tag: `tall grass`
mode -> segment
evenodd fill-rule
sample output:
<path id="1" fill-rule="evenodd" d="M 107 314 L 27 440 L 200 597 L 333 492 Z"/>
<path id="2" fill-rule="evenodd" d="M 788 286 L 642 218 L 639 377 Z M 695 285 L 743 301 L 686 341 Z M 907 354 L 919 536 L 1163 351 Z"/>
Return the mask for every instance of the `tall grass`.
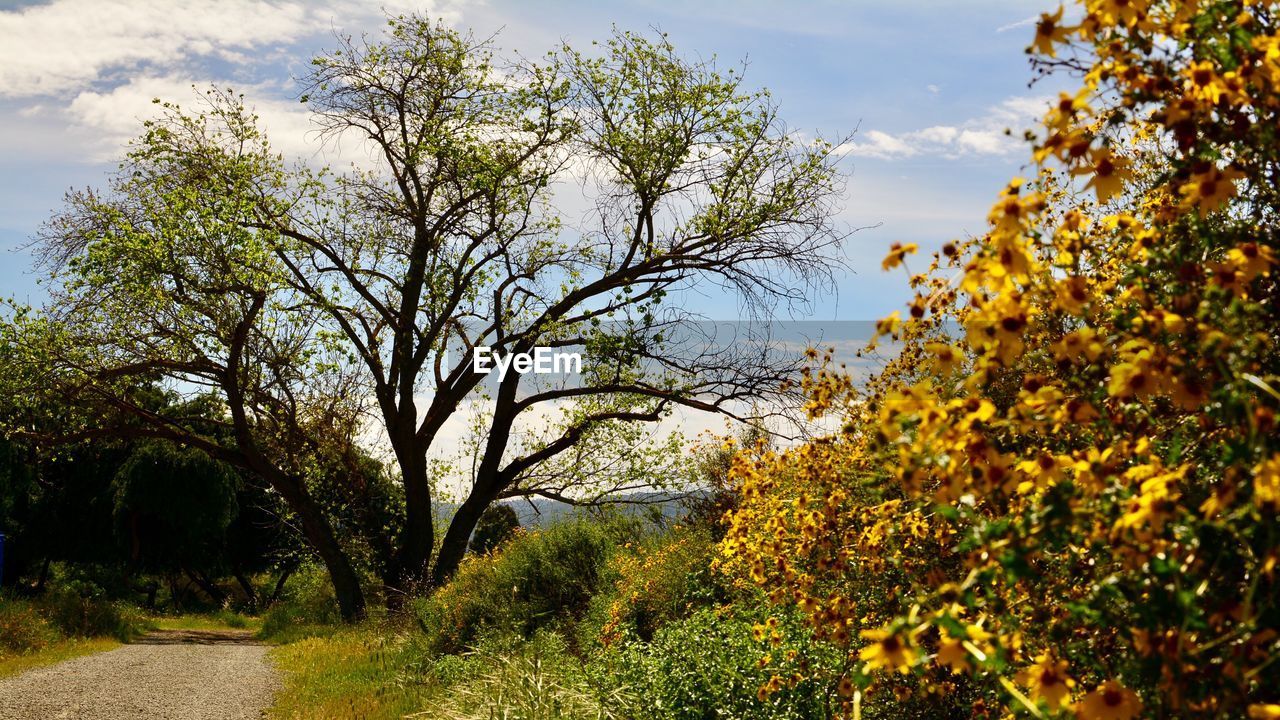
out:
<path id="1" fill-rule="evenodd" d="M 35 601 L 0 597 L 0 677 L 79 656 L 113 648 L 143 632 L 148 626 L 145 616 L 139 611 L 124 605 L 65 593 L 60 593 Z"/>

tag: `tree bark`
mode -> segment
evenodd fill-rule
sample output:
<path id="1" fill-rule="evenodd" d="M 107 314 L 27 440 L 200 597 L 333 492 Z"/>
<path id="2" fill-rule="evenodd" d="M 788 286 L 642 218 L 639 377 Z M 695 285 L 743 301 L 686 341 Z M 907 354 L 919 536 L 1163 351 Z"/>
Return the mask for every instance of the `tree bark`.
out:
<path id="1" fill-rule="evenodd" d="M 311 497 L 304 492 L 297 494 L 296 499 L 290 499 L 286 494 L 286 499 L 298 514 L 301 521 L 304 534 L 323 562 L 332 582 L 342 619 L 347 622 L 357 622 L 365 616 L 366 601 L 357 575 L 320 507 Z"/>
<path id="2" fill-rule="evenodd" d="M 441 543 L 432 574 L 430 584 L 431 588 L 439 588 L 449 581 L 458 568 L 465 554 L 470 537 L 482 514 L 493 500 L 487 496 L 479 496 L 473 493 L 457 510 Z"/>
<path id="3" fill-rule="evenodd" d="M 291 575 L 296 571 L 297 566 L 294 562 L 285 566 L 277 580 L 272 593 L 269 598 L 266 604 L 267 608 L 280 600 L 287 582 Z"/>
<path id="4" fill-rule="evenodd" d="M 484 511 L 496 500 L 503 484 L 501 464 L 511 437 L 511 433 L 518 411 L 515 406 L 519 375 L 513 374 L 501 383 L 495 398 L 495 409 L 484 454 L 476 473 L 475 483 L 468 497 L 458 509 L 451 521 L 439 549 L 430 582 L 432 589 L 441 587 L 453 576 L 465 554 L 471 535 Z M 516 347 L 519 352 L 528 349 Z"/>
<path id="5" fill-rule="evenodd" d="M 34 595 L 39 595 L 44 592 L 48 579 L 50 568 L 50 560 L 47 556 L 43 561 L 41 569 L 36 583 L 33 589 Z"/>
<path id="6" fill-rule="evenodd" d="M 405 523 L 394 554 L 384 576 L 384 600 L 389 611 L 398 612 L 415 589 L 423 582 L 434 544 L 434 532 L 429 481 L 427 474 L 424 455 L 420 450 L 413 423 L 407 423 L 394 447 L 400 467 L 406 502 Z"/>
<path id="7" fill-rule="evenodd" d="M 184 566 L 183 571 L 189 580 L 198 587 L 209 597 L 213 604 L 220 606 L 224 603 L 226 597 L 225 593 L 201 573 L 196 572 Z"/>
<path id="8" fill-rule="evenodd" d="M 259 605 L 258 594 L 251 581 L 245 575 L 238 565 L 233 570 L 233 575 L 244 592 L 246 596 L 246 600 L 250 608 L 256 609 Z"/>

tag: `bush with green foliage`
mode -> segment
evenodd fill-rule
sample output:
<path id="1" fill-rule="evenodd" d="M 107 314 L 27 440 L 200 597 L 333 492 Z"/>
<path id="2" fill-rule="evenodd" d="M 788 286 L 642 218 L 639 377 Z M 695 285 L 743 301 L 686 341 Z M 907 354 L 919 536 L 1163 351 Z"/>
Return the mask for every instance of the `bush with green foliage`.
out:
<path id="1" fill-rule="evenodd" d="M 488 507 L 481 516 L 473 533 L 470 543 L 470 551 L 480 554 L 485 554 L 495 549 L 515 535 L 522 528 L 515 510 L 510 505 L 499 503 Z"/>
<path id="2" fill-rule="evenodd" d="M 678 527 L 671 531 L 648 538 L 612 555 L 605 571 L 602 591 L 592 599 L 587 617 L 579 629 L 579 641 L 586 645 L 608 646 L 625 639 L 651 640 L 657 630 L 669 622 L 687 617 L 696 610 L 728 599 L 729 590 L 711 568 L 716 544 L 706 527 Z"/>
<path id="3" fill-rule="evenodd" d="M 593 674 L 624 690 L 636 701 L 627 716 L 655 720 L 702 720 L 706 718 L 734 718 L 740 720 L 806 720 L 830 717 L 828 703 L 835 691 L 809 679 L 798 678 L 796 670 L 814 663 L 830 663 L 836 661 L 811 645 L 808 632 L 797 622 L 757 623 L 750 615 L 753 609 L 729 607 L 720 610 L 702 609 L 687 618 L 663 625 L 650 642 L 628 641 L 612 648 L 590 667 Z M 758 689 L 773 681 L 779 689 L 765 698 Z"/>
<path id="4" fill-rule="evenodd" d="M 142 610 L 128 603 L 112 600 L 102 586 L 92 581 L 75 579 L 67 581 L 41 599 L 39 605 L 52 623 L 65 635 L 71 637 L 91 637 L 110 636 L 122 641 L 127 641 L 141 634 L 148 626 L 148 619 Z"/>
<path id="5" fill-rule="evenodd" d="M 415 603 L 416 615 L 433 651 L 452 654 L 468 648 L 484 629 L 508 629 L 526 637 L 537 629 L 582 617 L 599 588 L 603 569 L 614 548 L 639 534 L 636 522 L 620 519 L 601 522 L 577 519 L 525 534 L 504 545 L 500 552 L 469 557 L 448 585 Z"/>
<path id="6" fill-rule="evenodd" d="M 434 716 L 447 720 L 488 720 L 495 718 L 518 720 L 558 720 L 565 718 L 588 720 L 611 720 L 624 718 L 623 712 L 635 702 L 622 687 L 593 684 L 584 672 L 580 660 L 569 651 L 562 634 L 541 629 L 528 638 L 512 642 L 510 636 L 483 637 L 475 650 L 463 656 L 444 656 L 455 660 L 440 669 L 453 676 L 438 704 L 433 705 Z"/>
<path id="7" fill-rule="evenodd" d="M 263 624 L 260 633 L 261 637 L 284 641 L 318 633 L 317 627 L 337 624 L 341 619 L 332 587 L 324 568 L 313 564 L 301 566 L 293 575 L 279 602 L 271 606 L 263 615 Z"/>
<path id="8" fill-rule="evenodd" d="M 98 588 L 86 585 L 61 588 L 37 600 L 0 599 L 0 656 L 26 653 L 40 650 L 68 638 L 110 637 L 123 641 L 131 640 L 144 632 L 151 625 L 144 613 L 128 604 L 107 600 Z"/>

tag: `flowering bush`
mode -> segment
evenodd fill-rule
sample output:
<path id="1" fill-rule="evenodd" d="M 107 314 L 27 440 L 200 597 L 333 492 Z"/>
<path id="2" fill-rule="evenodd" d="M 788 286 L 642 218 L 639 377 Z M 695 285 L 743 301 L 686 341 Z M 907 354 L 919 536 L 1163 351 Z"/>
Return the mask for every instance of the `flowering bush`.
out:
<path id="1" fill-rule="evenodd" d="M 743 497 L 721 549 L 724 564 L 766 588 L 775 602 L 800 609 L 814 634 L 839 649 L 847 660 L 834 672 L 846 716 L 909 706 L 964 714 L 1127 719 L 1141 717 L 1280 717 L 1280 592 L 1275 571 L 1280 554 L 1280 454 L 1276 258 L 1280 152 L 1280 3 L 1255 1 L 1088 0 L 1040 17 L 1031 51 L 1040 70 L 1078 74 L 1083 86 L 1058 98 L 1029 140 L 1037 177 L 1013 182 L 999 194 L 984 237 L 943 246 L 927 271 L 909 277 L 916 294 L 904 318 L 898 313 L 879 322 L 879 333 L 900 348 L 881 375 L 859 388 L 828 358 L 804 380 L 811 415 L 841 414 L 843 432 L 792 450 L 739 460 L 734 470 Z M 904 267 L 915 246 L 894 246 L 884 267 Z"/>
<path id="2" fill-rule="evenodd" d="M 599 594 L 593 600 L 595 614 L 603 616 L 598 633 L 598 642 L 606 647 L 628 637 L 648 642 L 662 625 L 691 615 L 695 608 L 712 604 L 720 593 L 719 578 L 713 575 L 708 567 L 713 554 L 713 544 L 705 529 L 680 527 L 647 543 L 642 542 L 613 555 L 609 562 L 606 575 L 612 582 L 612 592 Z"/>

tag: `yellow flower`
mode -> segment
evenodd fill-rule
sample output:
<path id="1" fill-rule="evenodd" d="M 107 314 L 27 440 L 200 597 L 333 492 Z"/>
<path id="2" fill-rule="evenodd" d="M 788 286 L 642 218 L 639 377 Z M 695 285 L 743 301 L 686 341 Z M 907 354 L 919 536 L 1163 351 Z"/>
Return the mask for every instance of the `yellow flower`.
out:
<path id="1" fill-rule="evenodd" d="M 1083 697 L 1076 711 L 1078 720 L 1131 720 L 1141 712 L 1142 704 L 1135 693 L 1114 680 L 1108 680 Z"/>
<path id="2" fill-rule="evenodd" d="M 1054 43 L 1064 43 L 1073 29 L 1061 25 L 1064 9 L 1060 4 L 1056 13 L 1051 15 L 1047 13 L 1042 13 L 1036 27 L 1036 33 L 1032 45 L 1033 50 L 1037 53 L 1051 57 L 1055 56 Z"/>
<path id="3" fill-rule="evenodd" d="M 1045 198 L 1037 192 L 1024 196 L 1020 195 L 1024 178 L 1014 178 L 1001 193 L 1001 198 L 992 209 L 988 218 L 997 234 L 1015 234 L 1021 231 L 1023 225 L 1031 215 L 1043 209 L 1045 205 Z"/>
<path id="4" fill-rule="evenodd" d="M 1021 461 L 1016 467 L 1027 479 L 1020 483 L 1016 489 L 1019 494 L 1026 494 L 1036 489 L 1052 485 L 1060 481 L 1065 477 L 1064 469 L 1071 464 L 1071 458 L 1067 456 L 1056 456 L 1047 451 L 1041 451 L 1036 457 Z"/>
<path id="5" fill-rule="evenodd" d="M 874 641 L 860 651 L 859 657 L 867 663 L 864 672 L 871 672 L 880 668 L 894 669 L 905 674 L 916 659 L 916 649 L 911 645 L 910 638 L 893 631 L 881 630 L 865 630 L 861 632 L 861 637 Z"/>
<path id="6" fill-rule="evenodd" d="M 1254 720 L 1280 720 L 1280 704 L 1253 704 L 1248 707 L 1248 717 Z"/>
<path id="7" fill-rule="evenodd" d="M 1280 453 L 1276 453 L 1268 460 L 1258 465 L 1254 470 L 1254 500 L 1259 506 L 1276 510 L 1280 510 Z"/>
<path id="8" fill-rule="evenodd" d="M 896 336 L 902 325 L 901 317 L 899 311 L 894 311 L 888 316 L 877 321 L 876 326 L 876 331 L 877 335 L 885 335 Z"/>
<path id="9" fill-rule="evenodd" d="M 1260 275 L 1268 275 L 1270 266 L 1276 263 L 1275 255 L 1270 247 L 1260 245 L 1255 242 L 1247 242 L 1227 252 L 1227 260 L 1235 265 L 1242 276 L 1242 282 L 1250 282 Z"/>
<path id="10" fill-rule="evenodd" d="M 1055 287 L 1055 293 L 1058 307 L 1074 315 L 1083 315 L 1084 304 L 1090 300 L 1088 289 L 1088 282 L 1084 277 L 1072 276 L 1059 281 Z"/>
<path id="11" fill-rule="evenodd" d="M 1151 374 L 1145 363 L 1135 362 L 1123 362 L 1112 366 L 1107 388 L 1110 395 L 1117 398 L 1126 399 L 1132 397 L 1145 397 L 1153 392 L 1155 383 Z"/>
<path id="12" fill-rule="evenodd" d="M 1052 346 L 1053 351 L 1058 358 L 1073 362 L 1077 362 L 1082 356 L 1089 362 L 1095 361 L 1103 354 L 1104 350 L 1102 343 L 1098 340 L 1097 333 L 1093 328 L 1085 327 L 1065 335 L 1062 340 Z"/>
<path id="13" fill-rule="evenodd" d="M 837 689 L 838 694 L 842 697 L 851 697 L 856 689 L 851 679 L 847 677 L 842 677 L 838 684 Z"/>
<path id="14" fill-rule="evenodd" d="M 895 241 L 890 248 L 890 252 L 886 256 L 882 262 L 882 269 L 886 271 L 893 269 L 904 262 L 906 256 L 918 252 L 918 245 L 914 243 L 902 244 Z"/>
<path id="15" fill-rule="evenodd" d="M 1028 688 L 1031 699 L 1043 699 L 1055 711 L 1067 702 L 1071 689 L 1076 683 L 1066 673 L 1068 665 L 1066 661 L 1054 660 L 1050 654 L 1046 652 L 1036 657 L 1037 663 L 1019 673 L 1019 681 Z"/>
<path id="16" fill-rule="evenodd" d="M 1245 295 L 1244 280 L 1244 275 L 1234 263 L 1209 262 L 1208 266 L 1211 283 L 1226 290 L 1230 291 L 1237 296 Z"/>
<path id="17" fill-rule="evenodd" d="M 1088 4 L 1090 9 L 1095 8 L 1103 22 L 1110 25 L 1121 24 L 1128 26 L 1134 25 L 1149 5 L 1149 0 L 1104 0 L 1100 2 L 1094 0 Z"/>
<path id="18" fill-rule="evenodd" d="M 1216 73 L 1211 62 L 1207 61 L 1194 62 L 1185 72 L 1188 79 L 1187 91 L 1194 98 L 1205 101 L 1211 105 L 1216 105 L 1224 94 L 1228 92 L 1228 86 L 1223 82 L 1224 78 Z"/>
<path id="19" fill-rule="evenodd" d="M 935 660 L 941 666 L 948 667 L 953 674 L 970 671 L 971 666 L 968 660 L 968 653 L 961 640 L 953 639 L 944 632 Z"/>
<path id="20" fill-rule="evenodd" d="M 1181 378 L 1173 384 L 1169 391 L 1170 397 L 1182 410 L 1193 411 L 1204 405 L 1208 398 L 1208 390 L 1200 380 L 1195 375 Z"/>
<path id="21" fill-rule="evenodd" d="M 943 374 L 951 374 L 963 360 L 963 354 L 957 347 L 941 342 L 931 342 L 924 345 L 925 350 L 933 356 L 936 370 Z"/>
<path id="22" fill-rule="evenodd" d="M 1220 169 L 1211 165 L 1207 170 L 1193 174 L 1189 181 L 1178 188 L 1186 204 L 1196 208 L 1201 215 L 1218 209 L 1237 194 L 1235 181 L 1244 177 L 1243 173 L 1232 168 Z"/>
<path id="23" fill-rule="evenodd" d="M 1130 160 L 1114 155 L 1109 148 L 1097 148 L 1091 151 L 1088 165 L 1072 169 L 1074 175 L 1091 175 L 1089 182 L 1085 185 L 1085 189 L 1093 188 L 1100 203 L 1106 201 L 1123 190 L 1124 183 L 1132 177 L 1132 173 L 1129 169 Z"/>
<path id="24" fill-rule="evenodd" d="M 1174 484 L 1186 474 L 1185 466 L 1172 472 L 1164 472 L 1156 465 L 1145 464 L 1134 466 L 1125 472 L 1124 477 L 1130 481 L 1141 481 L 1139 493 L 1128 500 L 1126 513 L 1116 522 L 1116 531 L 1131 530 L 1140 537 L 1147 538 L 1153 533 L 1162 532 L 1165 522 L 1176 507 L 1174 502 L 1181 496 Z"/>
<path id="25" fill-rule="evenodd" d="M 767 682 L 759 687 L 757 697 L 761 702 L 765 702 L 771 694 L 778 692 L 781 688 L 782 680 L 778 675 L 773 675 Z"/>

